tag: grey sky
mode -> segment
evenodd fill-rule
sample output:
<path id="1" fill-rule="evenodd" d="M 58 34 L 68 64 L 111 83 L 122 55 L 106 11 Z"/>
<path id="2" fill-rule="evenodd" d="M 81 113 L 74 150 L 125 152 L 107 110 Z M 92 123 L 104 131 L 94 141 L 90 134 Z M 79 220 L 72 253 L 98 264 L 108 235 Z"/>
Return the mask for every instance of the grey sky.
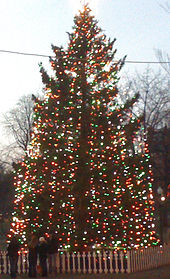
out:
<path id="1" fill-rule="evenodd" d="M 158 48 L 168 52 L 170 45 L 170 15 L 160 8 L 160 3 L 164 4 L 168 0 L 90 0 L 94 5 L 94 13 L 99 22 L 99 26 L 103 29 L 107 36 L 117 39 L 116 45 L 117 51 L 117 57 L 120 58 L 127 54 L 127 60 L 156 61 L 154 48 Z M 51 43 L 55 45 L 66 45 L 67 41 L 67 36 L 66 31 L 70 32 L 73 25 L 73 20 L 76 10 L 76 5 L 80 0 L 0 0 L 0 49 L 32 53 L 36 53 L 52 55 L 51 47 Z M 40 92 L 42 87 L 41 78 L 39 71 L 38 63 L 42 61 L 46 69 L 49 67 L 48 58 L 43 58 L 0 53 L 0 95 L 1 99 L 0 106 L 0 115 L 14 106 L 20 96 L 26 94 Z M 123 70 L 132 72 L 136 69 L 140 70 L 144 69 L 145 65 L 126 64 Z M 154 69 L 159 66 L 151 65 Z"/>

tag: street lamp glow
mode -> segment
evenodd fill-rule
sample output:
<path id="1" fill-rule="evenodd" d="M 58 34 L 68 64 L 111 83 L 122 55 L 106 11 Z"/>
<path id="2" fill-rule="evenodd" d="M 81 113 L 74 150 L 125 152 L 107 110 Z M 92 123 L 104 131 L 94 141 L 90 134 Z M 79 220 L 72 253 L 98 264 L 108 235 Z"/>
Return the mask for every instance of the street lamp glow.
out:
<path id="1" fill-rule="evenodd" d="M 165 201 L 165 197 L 163 196 L 161 196 L 161 201 Z"/>

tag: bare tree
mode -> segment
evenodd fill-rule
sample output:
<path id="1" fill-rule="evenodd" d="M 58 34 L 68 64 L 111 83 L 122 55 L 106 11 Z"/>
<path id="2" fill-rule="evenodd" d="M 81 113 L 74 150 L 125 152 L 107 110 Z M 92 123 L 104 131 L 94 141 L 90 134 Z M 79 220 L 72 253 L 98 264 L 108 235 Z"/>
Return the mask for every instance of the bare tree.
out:
<path id="1" fill-rule="evenodd" d="M 170 4 L 167 0 L 164 4 L 160 4 L 161 7 L 168 13 L 170 13 Z"/>
<path id="2" fill-rule="evenodd" d="M 132 95 L 139 92 L 140 96 L 136 107 L 134 113 L 138 113 L 143 114 L 144 118 L 144 125 L 145 131 L 151 127 L 154 129 L 163 127 L 166 122 L 167 122 L 169 114 L 170 98 L 170 82 L 168 76 L 162 74 L 160 70 L 156 73 L 148 67 L 142 74 L 137 72 L 132 78 L 127 76 L 124 84 L 121 89 L 123 97 L 130 95 Z"/>
<path id="3" fill-rule="evenodd" d="M 15 143 L 14 141 L 13 143 L 9 144 L 1 144 L 0 147 L 0 169 L 6 169 L 4 170 L 9 171 L 13 169 L 13 162 L 17 162 L 22 157 L 23 153 L 24 153 L 22 149 L 18 148 Z"/>
<path id="4" fill-rule="evenodd" d="M 167 53 L 159 49 L 155 49 L 155 53 L 157 58 L 160 63 L 161 66 L 166 72 L 169 76 L 170 78 L 170 55 Z"/>
<path id="5" fill-rule="evenodd" d="M 163 51 L 159 49 L 155 49 L 155 53 L 157 58 L 160 63 L 160 64 L 162 67 L 166 72 L 169 76 L 170 78 L 170 55 L 164 51 Z M 160 8 L 161 6 L 165 11 L 165 12 L 170 14 L 170 2 L 166 1 L 164 4 L 160 4 Z"/>
<path id="6" fill-rule="evenodd" d="M 15 147 L 25 151 L 30 141 L 30 137 L 32 124 L 33 108 L 33 104 L 32 95 L 25 96 L 24 94 L 19 100 L 14 108 L 6 113 L 3 117 L 3 121 L 2 123 L 5 130 L 11 137 L 13 137 L 15 143 Z"/>

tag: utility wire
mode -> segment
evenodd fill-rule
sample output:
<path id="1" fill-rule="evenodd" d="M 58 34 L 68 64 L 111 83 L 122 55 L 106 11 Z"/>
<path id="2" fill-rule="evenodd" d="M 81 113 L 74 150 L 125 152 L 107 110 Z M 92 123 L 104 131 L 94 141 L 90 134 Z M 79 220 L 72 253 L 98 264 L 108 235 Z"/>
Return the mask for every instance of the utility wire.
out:
<path id="1" fill-rule="evenodd" d="M 33 56 L 41 57 L 52 58 L 56 58 L 56 56 L 46 55 L 42 54 L 28 53 L 15 51 L 5 50 L 0 50 L 0 53 L 16 54 L 18 55 Z M 170 61 L 159 61 L 161 62 L 155 61 L 137 61 L 129 60 L 125 60 L 125 63 L 138 64 L 169 64 L 170 62 Z"/>
<path id="2" fill-rule="evenodd" d="M 44 57 L 48 57 L 49 58 L 54 56 L 52 56 L 40 54 L 27 53 L 14 51 L 6 50 L 0 50 L 1 53 L 7 53 L 20 55 L 35 56 Z"/>

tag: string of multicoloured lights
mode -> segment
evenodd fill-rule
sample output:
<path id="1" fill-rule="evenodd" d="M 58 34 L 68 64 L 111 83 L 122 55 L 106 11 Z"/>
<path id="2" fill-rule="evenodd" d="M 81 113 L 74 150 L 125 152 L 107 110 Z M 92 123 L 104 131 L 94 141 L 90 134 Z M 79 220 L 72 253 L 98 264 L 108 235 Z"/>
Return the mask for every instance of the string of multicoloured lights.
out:
<path id="1" fill-rule="evenodd" d="M 101 247 L 119 249 L 146 247 L 160 243 L 155 234 L 154 223 L 154 206 L 152 188 L 152 176 L 149 152 L 146 143 L 141 140 L 142 127 L 140 118 L 134 118 L 131 112 L 137 96 L 123 104 L 117 102 L 118 93 L 117 85 L 119 72 L 124 63 L 124 59 L 113 63 L 115 55 L 114 43 L 103 34 L 89 8 L 86 4 L 83 10 L 75 17 L 73 31 L 69 36 L 70 41 L 66 50 L 53 46 L 52 47 L 56 57 L 50 59 L 54 75 L 50 77 L 41 65 L 40 69 L 42 76 L 42 80 L 45 85 L 46 93 L 44 100 L 35 99 L 34 119 L 31 143 L 22 162 L 18 166 L 15 181 L 16 190 L 15 209 L 11 233 L 22 235 L 22 242 L 26 241 L 32 232 L 40 234 L 55 231 L 59 234 L 61 246 L 68 249 L 77 249 L 82 250 L 90 248 Z"/>

